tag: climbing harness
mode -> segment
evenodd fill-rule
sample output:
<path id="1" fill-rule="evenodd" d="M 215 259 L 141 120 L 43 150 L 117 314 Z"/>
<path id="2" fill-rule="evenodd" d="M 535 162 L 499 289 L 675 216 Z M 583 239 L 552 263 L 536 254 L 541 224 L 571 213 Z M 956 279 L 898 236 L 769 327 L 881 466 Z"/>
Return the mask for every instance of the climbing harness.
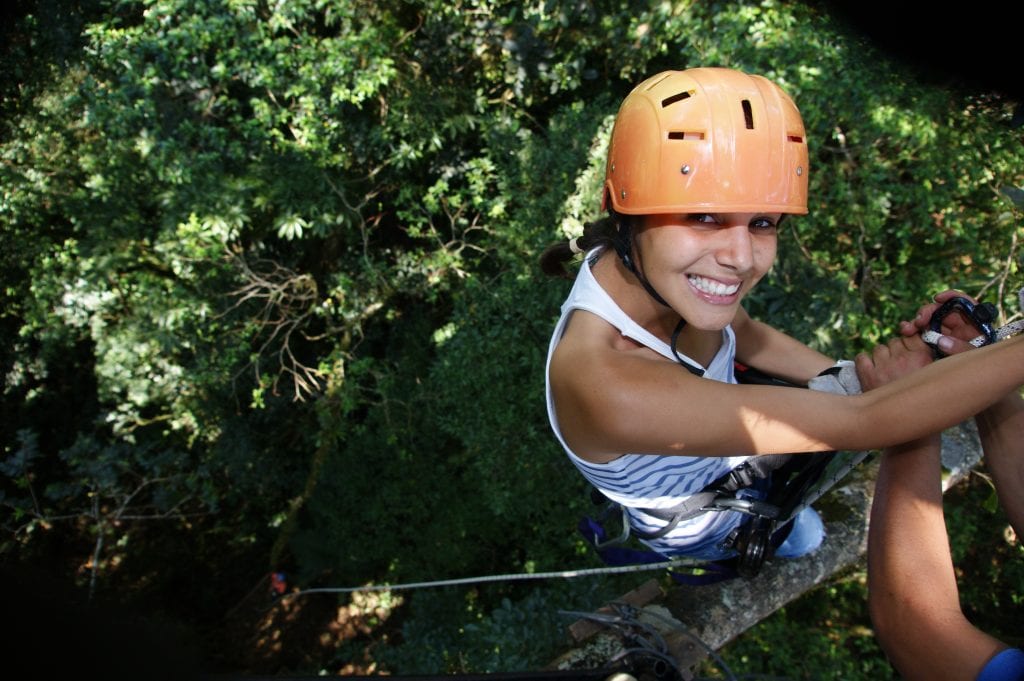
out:
<path id="1" fill-rule="evenodd" d="M 711 583 L 739 576 L 749 578 L 756 576 L 788 536 L 796 516 L 816 501 L 869 456 L 869 452 L 822 452 L 792 457 L 771 473 L 772 479 L 767 498 L 762 500 L 739 497 L 727 492 L 718 493 L 710 502 L 689 514 L 730 511 L 743 513 L 751 517 L 733 532 L 725 543 L 737 553 L 735 558 L 713 561 L 696 561 L 697 569 L 684 573 L 673 570 L 673 578 L 680 583 L 698 584 Z M 604 507 L 597 518 L 585 517 L 579 522 L 579 530 L 606 563 L 613 565 L 665 562 L 667 558 L 651 550 L 635 549 L 625 546 L 632 536 L 642 539 L 654 537 L 631 528 L 626 510 L 620 505 L 604 500 Z M 612 536 L 607 528 L 618 526 L 618 533 Z"/>
<path id="2" fill-rule="evenodd" d="M 580 523 L 580 532 L 608 564 L 655 562 L 666 559 L 655 551 L 625 548 L 631 536 L 643 540 L 658 539 L 668 534 L 681 522 L 702 513 L 728 511 L 744 513 L 750 516 L 726 541 L 737 553 L 736 558 L 723 561 L 706 561 L 703 565 L 707 574 L 700 582 L 719 581 L 737 576 L 754 577 L 784 539 L 796 516 L 820 498 L 839 481 L 869 457 L 871 453 L 860 451 L 754 457 L 673 508 L 639 510 L 666 523 L 659 531 L 646 533 L 631 527 L 627 509 L 606 499 L 594 490 L 594 501 L 605 505 L 597 520 L 586 518 Z M 964 297 L 956 297 L 942 304 L 929 319 L 929 329 L 922 334 L 923 340 L 934 348 L 937 357 L 943 356 L 937 345 L 943 319 L 954 312 L 962 313 L 982 333 L 969 343 L 976 347 L 991 344 L 1024 332 L 1024 319 L 995 328 L 996 308 L 990 303 L 976 303 Z M 841 361 L 811 381 L 809 387 L 817 390 L 842 394 L 860 393 L 860 385 L 853 362 Z M 737 382 L 788 386 L 792 385 L 736 363 Z M 767 486 L 767 495 L 762 499 L 744 497 L 740 490 Z M 678 581 L 694 582 L 691 578 L 674 575 Z M 1024 310 L 1024 288 L 1018 294 Z M 616 527 L 618 532 L 609 532 L 605 526 Z"/>
<path id="3" fill-rule="evenodd" d="M 727 538 L 726 545 L 737 552 L 736 558 L 717 561 L 703 561 L 699 575 L 672 573 L 676 582 L 709 583 L 739 576 L 749 578 L 757 575 L 765 562 L 786 539 L 796 516 L 820 497 L 870 455 L 866 452 L 820 452 L 796 456 L 785 454 L 753 457 L 670 509 L 639 509 L 665 522 L 662 528 L 654 532 L 643 532 L 631 527 L 627 509 L 607 499 L 597 489 L 592 489 L 592 502 L 603 507 L 596 519 L 587 516 L 579 523 L 579 531 L 607 564 L 665 561 L 665 557 L 651 550 L 632 549 L 625 546 L 631 536 L 645 541 L 665 536 L 681 522 L 702 513 L 732 511 L 751 516 Z M 821 375 L 814 389 L 847 394 L 859 392 L 860 388 L 851 362 L 840 362 Z M 796 387 L 737 363 L 736 375 L 738 382 Z M 754 498 L 742 492 L 756 488 L 765 493 L 763 498 Z M 618 528 L 610 533 L 608 527 Z"/>

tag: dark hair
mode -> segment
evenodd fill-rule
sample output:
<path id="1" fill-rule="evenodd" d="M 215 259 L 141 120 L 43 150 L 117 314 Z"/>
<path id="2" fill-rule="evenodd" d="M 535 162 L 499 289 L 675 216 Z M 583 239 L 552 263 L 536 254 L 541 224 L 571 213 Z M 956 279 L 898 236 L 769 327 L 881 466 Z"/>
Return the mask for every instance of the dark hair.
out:
<path id="1" fill-rule="evenodd" d="M 571 245 L 571 240 L 562 240 L 547 247 L 540 256 L 540 265 L 543 272 L 549 276 L 565 278 L 572 278 L 572 274 L 565 268 L 565 263 L 571 260 L 580 252 L 587 252 L 595 247 L 602 246 L 612 248 L 620 254 L 631 252 L 634 217 L 609 211 L 609 215 L 595 221 L 585 223 L 583 234 L 574 240 L 578 250 L 574 251 Z"/>
<path id="2" fill-rule="evenodd" d="M 547 247 L 540 256 L 540 264 L 543 272 L 550 276 L 569 278 L 573 276 L 566 269 L 564 263 L 578 255 L 598 246 L 614 249 L 622 263 L 634 274 L 639 282 L 653 299 L 662 305 L 670 307 L 661 295 L 651 285 L 635 262 L 633 240 L 638 216 L 623 215 L 612 210 L 607 217 L 591 222 L 585 223 L 583 234 L 575 239 L 559 241 Z M 676 350 L 679 334 L 686 325 L 686 320 L 681 317 L 670 338 L 670 348 L 677 362 L 695 375 L 704 376 L 704 369 L 683 359 Z"/>

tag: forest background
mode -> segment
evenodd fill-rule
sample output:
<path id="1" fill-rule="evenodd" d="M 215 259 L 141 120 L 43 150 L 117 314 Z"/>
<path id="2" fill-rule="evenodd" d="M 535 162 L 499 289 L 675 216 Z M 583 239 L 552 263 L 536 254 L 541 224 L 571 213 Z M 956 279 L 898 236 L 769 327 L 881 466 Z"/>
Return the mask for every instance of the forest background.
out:
<path id="1" fill-rule="evenodd" d="M 220 673 L 301 674 L 521 671 L 543 667 L 564 642 L 564 609 L 591 609 L 635 584 L 613 578 L 275 600 L 270 574 L 281 573 L 289 590 L 599 566 L 573 529 L 590 504 L 586 489 L 548 431 L 543 399 L 543 363 L 548 337 L 569 282 L 541 277 L 536 258 L 547 243 L 579 234 L 583 221 L 598 217 L 605 144 L 617 105 L 635 83 L 660 70 L 719 64 L 769 76 L 794 96 L 806 121 L 811 157 L 810 214 L 786 224 L 777 265 L 749 302 L 749 310 L 832 356 L 848 357 L 891 335 L 895 322 L 950 284 L 998 304 L 1004 319 L 1016 313 L 1024 162 L 1018 90 L 997 78 L 999 41 L 964 41 L 951 62 L 946 38 L 973 15 L 948 22 L 947 32 L 906 31 L 898 42 L 916 55 L 879 45 L 855 18 L 818 3 L 435 0 L 14 1 L 0 30 L 0 261 L 3 283 L 0 311 L 2 561 L 21 633 L 5 641 L 41 669 L 58 664 L 55 646 L 82 668 L 145 669 L 149 679 L 191 668 Z M 854 570 L 780 612 L 722 652 L 735 670 L 794 678 L 892 678 L 864 615 L 863 572 Z M 964 487 L 951 528 L 971 616 L 1012 642 L 1024 588 L 1020 541 L 1008 538 L 982 477 Z"/>

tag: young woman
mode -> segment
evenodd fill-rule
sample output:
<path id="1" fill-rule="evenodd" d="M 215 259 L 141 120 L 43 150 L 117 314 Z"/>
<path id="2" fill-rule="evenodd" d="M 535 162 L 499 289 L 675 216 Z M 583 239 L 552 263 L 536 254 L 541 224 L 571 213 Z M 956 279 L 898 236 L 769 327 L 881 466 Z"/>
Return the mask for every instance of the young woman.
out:
<path id="1" fill-rule="evenodd" d="M 835 362 L 746 314 L 740 303 L 775 261 L 777 227 L 786 215 L 807 213 L 808 154 L 803 124 L 795 104 L 779 87 L 764 78 L 729 69 L 701 68 L 658 74 L 638 85 L 622 103 L 611 136 L 603 201 L 609 217 L 589 226 L 582 237 L 550 247 L 541 258 L 545 272 L 565 274 L 562 263 L 577 253 L 586 254 L 551 340 L 547 369 L 547 408 L 554 432 L 575 465 L 606 497 L 625 506 L 636 531 L 664 535 L 646 542 L 662 555 L 720 559 L 734 554 L 729 539 L 747 516 L 733 512 L 706 512 L 687 517 L 666 531 L 666 513 L 755 455 L 882 448 L 949 427 L 985 408 L 1024 381 L 1024 344 L 1012 340 L 949 359 L 863 395 L 846 396 L 766 385 L 735 385 L 734 360 L 795 384 L 805 384 Z M 798 555 L 816 547 L 822 537 L 816 514 L 799 515 L 793 533 L 797 546 L 782 545 L 776 555 Z M 958 386 L 958 400 L 950 400 L 940 384 L 947 380 Z M 922 343 L 917 336 L 897 342 Z"/>

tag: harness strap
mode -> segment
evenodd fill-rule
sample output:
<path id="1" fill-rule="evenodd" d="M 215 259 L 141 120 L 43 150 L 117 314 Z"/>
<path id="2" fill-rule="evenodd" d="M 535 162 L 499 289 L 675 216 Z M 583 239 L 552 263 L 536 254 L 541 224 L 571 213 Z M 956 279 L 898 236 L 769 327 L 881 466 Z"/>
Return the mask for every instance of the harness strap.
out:
<path id="1" fill-rule="evenodd" d="M 586 517 L 580 524 L 580 532 L 605 561 L 612 564 L 628 559 L 658 561 L 667 558 L 652 551 L 635 551 L 621 546 L 632 534 L 642 540 L 662 539 L 684 520 L 706 512 L 729 510 L 749 514 L 752 520 L 735 531 L 729 539 L 738 553 L 738 557 L 707 563 L 722 570 L 696 579 L 715 581 L 756 574 L 765 558 L 784 541 L 793 526 L 796 514 L 792 512 L 793 494 L 804 495 L 810 483 L 819 477 L 834 453 L 795 456 L 788 454 L 754 456 L 716 479 L 675 506 L 657 509 L 641 508 L 637 510 L 667 522 L 665 526 L 649 533 L 631 526 L 626 507 L 612 503 L 594 486 L 590 492 L 594 503 L 609 502 L 609 507 L 622 512 L 623 535 L 618 539 L 609 538 L 601 522 Z M 851 363 L 842 360 L 836 367 L 824 371 L 819 378 L 834 380 L 838 389 L 811 383 L 808 388 L 846 394 L 861 392 Z M 737 382 L 785 386 L 793 385 L 766 375 L 754 369 L 735 363 Z M 737 498 L 736 492 L 766 479 L 773 479 L 766 500 Z M 684 580 L 691 584 L 691 575 Z"/>
<path id="2" fill-rule="evenodd" d="M 585 516 L 577 526 L 582 537 L 594 548 L 605 563 L 609 565 L 628 565 L 669 563 L 671 559 L 652 550 L 636 549 L 621 546 L 615 541 L 608 538 L 604 527 L 600 522 Z M 720 560 L 701 562 L 699 571 L 692 573 L 671 570 L 670 574 L 674 583 L 694 586 L 710 584 L 740 577 L 749 577 L 755 575 L 760 568 L 760 561 L 745 557 L 742 550 L 740 556 Z M 772 551 L 783 543 L 792 529 L 792 519 L 770 535 L 769 543 Z"/>
<path id="3" fill-rule="evenodd" d="M 659 509 L 652 509 L 644 508 L 638 510 L 667 522 L 665 526 L 654 532 L 646 532 L 633 528 L 633 533 L 641 539 L 652 540 L 659 539 L 670 533 L 679 523 L 708 511 L 711 505 L 719 495 L 718 491 L 700 491 L 690 496 L 682 502 L 671 508 Z"/>
<path id="4" fill-rule="evenodd" d="M 728 506 L 715 506 L 720 497 L 733 498 L 733 494 L 740 489 L 752 487 L 757 480 L 768 478 L 772 472 L 783 466 L 791 460 L 792 455 L 786 454 L 754 456 L 707 485 L 700 491 L 688 497 L 677 505 L 667 508 L 640 508 L 642 512 L 667 522 L 666 526 L 654 532 L 645 532 L 634 529 L 633 533 L 639 537 L 646 540 L 660 539 L 672 531 L 679 523 L 711 510 L 725 510 Z"/>
<path id="5" fill-rule="evenodd" d="M 722 491 L 733 492 L 743 488 L 751 487 L 756 480 L 769 477 L 771 473 L 789 462 L 793 455 L 789 454 L 775 454 L 754 456 L 744 462 L 718 480 L 722 480 L 718 488 Z"/>

